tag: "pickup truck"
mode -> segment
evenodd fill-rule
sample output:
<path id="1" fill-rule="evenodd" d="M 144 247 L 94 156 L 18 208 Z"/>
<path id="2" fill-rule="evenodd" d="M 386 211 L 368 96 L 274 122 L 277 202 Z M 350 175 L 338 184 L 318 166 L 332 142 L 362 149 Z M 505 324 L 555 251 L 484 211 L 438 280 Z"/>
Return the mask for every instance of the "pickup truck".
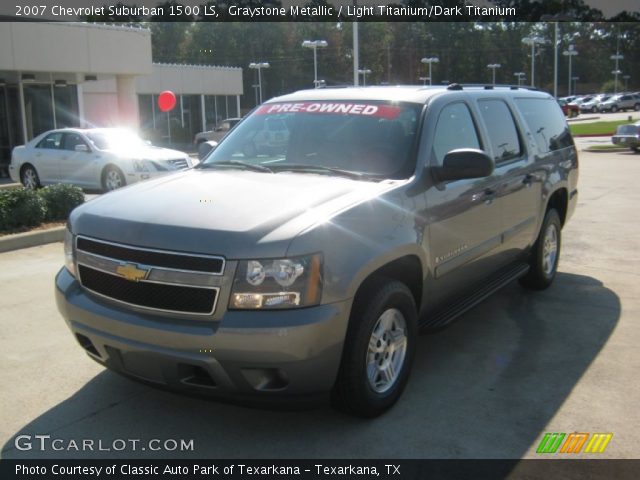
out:
<path id="1" fill-rule="evenodd" d="M 57 306 L 81 347 L 92 359 L 117 372 L 151 384 L 214 397 L 282 403 L 324 397 L 343 410 L 361 417 L 379 416 L 398 401 L 409 377 L 420 331 L 441 328 L 497 290 L 515 280 L 535 291 L 551 286 L 558 268 L 562 230 L 577 204 L 578 156 L 562 111 L 552 95 L 522 87 L 470 87 L 454 84 L 441 87 L 381 87 L 310 90 L 275 98 L 253 110 L 196 168 L 114 191 L 76 208 L 69 218 L 65 243 L 65 265 L 55 278 Z M 257 141 L 275 120 L 286 125 L 286 144 L 276 149 Z"/>

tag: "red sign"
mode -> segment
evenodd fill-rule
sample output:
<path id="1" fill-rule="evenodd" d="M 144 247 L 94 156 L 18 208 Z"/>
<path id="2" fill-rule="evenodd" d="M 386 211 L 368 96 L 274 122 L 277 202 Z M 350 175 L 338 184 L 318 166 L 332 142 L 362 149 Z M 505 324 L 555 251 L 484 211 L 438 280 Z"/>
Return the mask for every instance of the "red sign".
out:
<path id="1" fill-rule="evenodd" d="M 260 115 L 268 114 L 291 113 L 332 114 L 368 116 L 392 120 L 397 118 L 401 111 L 400 106 L 343 102 L 301 102 L 299 103 L 276 103 L 263 105 L 256 110 L 255 114 Z"/>
<path id="2" fill-rule="evenodd" d="M 161 111 L 166 112 L 171 110 L 175 107 L 176 103 L 176 98 L 175 94 L 171 91 L 164 91 L 159 94 L 158 100 L 158 105 Z"/>

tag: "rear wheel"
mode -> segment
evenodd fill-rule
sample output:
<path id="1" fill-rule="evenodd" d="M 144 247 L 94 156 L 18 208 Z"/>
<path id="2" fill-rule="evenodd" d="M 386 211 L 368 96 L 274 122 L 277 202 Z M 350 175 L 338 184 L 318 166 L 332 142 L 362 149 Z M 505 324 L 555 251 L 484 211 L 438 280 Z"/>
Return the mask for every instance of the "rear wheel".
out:
<path id="1" fill-rule="evenodd" d="M 550 286 L 556 275 L 560 252 L 561 242 L 561 223 L 560 218 L 556 210 L 552 208 L 547 211 L 537 240 L 533 248 L 529 262 L 530 266 L 530 271 L 519 281 L 524 287 L 536 290 L 543 290 Z"/>
<path id="2" fill-rule="evenodd" d="M 124 176 L 122 172 L 116 167 L 112 166 L 108 166 L 104 171 L 102 177 L 102 183 L 104 191 L 111 191 L 126 185 L 126 181 Z"/>
<path id="3" fill-rule="evenodd" d="M 640 111 L 640 103 L 636 103 L 634 106 L 634 110 L 636 111 Z"/>
<path id="4" fill-rule="evenodd" d="M 615 105 L 614 104 L 611 108 L 611 112 L 614 113 L 616 113 L 618 111 L 618 107 Z"/>
<path id="5" fill-rule="evenodd" d="M 370 418 L 382 414 L 396 402 L 402 393 L 408 379 L 414 355 L 417 332 L 417 316 L 415 302 L 409 289 L 401 282 L 381 277 L 370 280 L 357 295 L 353 306 L 339 373 L 332 394 L 334 406 L 353 415 Z"/>
<path id="6" fill-rule="evenodd" d="M 30 165 L 26 165 L 22 168 L 21 175 L 21 181 L 25 188 L 34 190 L 40 187 L 40 182 L 39 177 L 34 167 Z"/>

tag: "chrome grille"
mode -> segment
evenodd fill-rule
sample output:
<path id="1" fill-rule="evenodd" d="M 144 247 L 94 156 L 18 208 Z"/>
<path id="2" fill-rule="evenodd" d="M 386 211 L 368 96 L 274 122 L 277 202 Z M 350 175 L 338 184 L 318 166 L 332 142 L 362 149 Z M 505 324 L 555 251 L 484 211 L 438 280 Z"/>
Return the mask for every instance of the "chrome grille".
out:
<path id="1" fill-rule="evenodd" d="M 215 309 L 224 271 L 225 261 L 222 257 L 149 249 L 114 243 L 82 236 L 77 236 L 76 241 L 76 257 L 79 281 L 86 290 L 105 298 L 128 305 L 144 309 L 190 315 L 213 315 Z"/>
<path id="2" fill-rule="evenodd" d="M 179 159 L 175 159 L 169 160 L 166 162 L 171 165 L 173 169 L 185 169 L 189 167 L 187 160 L 183 158 Z"/>

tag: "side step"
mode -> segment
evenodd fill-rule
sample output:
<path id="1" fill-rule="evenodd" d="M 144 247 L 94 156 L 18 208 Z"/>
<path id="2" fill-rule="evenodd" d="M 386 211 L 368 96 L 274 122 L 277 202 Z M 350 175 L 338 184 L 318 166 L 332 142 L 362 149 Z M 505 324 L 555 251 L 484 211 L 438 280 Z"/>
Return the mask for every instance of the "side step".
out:
<path id="1" fill-rule="evenodd" d="M 427 314 L 425 318 L 420 320 L 419 326 L 421 330 L 428 330 L 440 328 L 450 323 L 456 318 L 464 313 L 488 297 L 492 294 L 518 278 L 526 274 L 530 268 L 528 264 L 523 262 L 510 265 L 485 281 L 479 284 L 466 295 L 461 298 L 456 300 L 431 314 Z"/>

